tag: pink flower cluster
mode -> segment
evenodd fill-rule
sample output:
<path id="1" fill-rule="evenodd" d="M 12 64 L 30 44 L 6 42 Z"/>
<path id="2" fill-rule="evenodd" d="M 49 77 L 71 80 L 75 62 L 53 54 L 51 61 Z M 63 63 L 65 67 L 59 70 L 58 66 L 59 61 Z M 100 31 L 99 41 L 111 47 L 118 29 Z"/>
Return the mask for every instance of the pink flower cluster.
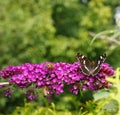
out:
<path id="1" fill-rule="evenodd" d="M 62 62 L 56 63 L 49 62 L 45 62 L 45 63 L 38 64 L 34 64 L 26 63 L 22 65 L 16 66 L 12 66 L 12 65 L 0 71 L 0 74 L 1 78 L 5 79 L 12 85 L 16 84 L 18 88 L 26 88 L 26 89 L 31 86 L 35 88 L 41 88 L 46 87 L 49 96 L 50 95 L 55 94 L 57 95 L 64 92 L 64 87 L 65 85 L 69 85 L 70 87 L 70 92 L 75 93 L 73 94 L 78 94 L 79 90 L 85 90 L 89 89 L 94 91 L 95 90 L 96 90 L 109 87 L 109 82 L 106 81 L 106 77 L 109 77 L 113 75 L 114 73 L 114 72 L 113 68 L 109 66 L 110 65 L 105 63 L 101 65 L 101 67 L 100 72 L 95 76 L 87 76 L 83 74 L 80 70 L 81 67 L 79 62 L 75 62 L 72 64 Z M 30 96 L 28 98 L 32 100 L 35 97 L 36 93 L 34 93 L 34 90 L 32 91 L 27 90 L 29 91 L 24 93 Z"/>

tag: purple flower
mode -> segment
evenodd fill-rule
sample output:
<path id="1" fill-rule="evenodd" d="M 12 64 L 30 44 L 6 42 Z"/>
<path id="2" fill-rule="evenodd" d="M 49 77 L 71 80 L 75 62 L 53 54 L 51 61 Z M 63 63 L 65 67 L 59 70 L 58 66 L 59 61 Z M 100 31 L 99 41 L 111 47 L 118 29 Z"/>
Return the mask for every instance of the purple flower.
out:
<path id="1" fill-rule="evenodd" d="M 6 97 L 11 98 L 12 94 L 11 89 L 9 88 L 3 91 L 3 92 Z"/>
<path id="2" fill-rule="evenodd" d="M 27 96 L 28 99 L 32 101 L 33 100 L 37 99 L 38 97 L 35 91 L 33 90 L 29 90 L 23 93 L 25 94 L 23 95 Z"/>
<path id="3" fill-rule="evenodd" d="M 17 66 L 10 66 L 0 71 L 0 74 L 1 78 L 5 79 L 12 85 L 16 84 L 18 88 L 28 88 L 31 86 L 35 88 L 40 88 L 47 87 L 47 91 L 49 92 L 49 95 L 57 94 L 56 95 L 60 94 L 64 92 L 64 85 L 70 85 L 70 92 L 75 93 L 73 94 L 78 94 L 79 90 L 85 90 L 89 89 L 95 91 L 93 90 L 97 90 L 110 87 L 109 86 L 109 82 L 106 81 L 106 77 L 110 77 L 111 76 L 115 73 L 112 67 L 109 66 L 109 64 L 105 63 L 102 64 L 99 73 L 95 76 L 88 76 L 83 74 L 80 70 L 81 70 L 81 66 L 79 62 L 75 62 L 72 64 L 67 63 L 63 62 L 56 63 L 48 62 L 44 62 L 46 63 L 37 64 L 33 64 L 27 63 Z M 28 90 L 27 94 L 29 99 L 32 100 L 35 98 L 36 98 L 34 94 L 36 93 L 34 91 L 30 91 Z"/>

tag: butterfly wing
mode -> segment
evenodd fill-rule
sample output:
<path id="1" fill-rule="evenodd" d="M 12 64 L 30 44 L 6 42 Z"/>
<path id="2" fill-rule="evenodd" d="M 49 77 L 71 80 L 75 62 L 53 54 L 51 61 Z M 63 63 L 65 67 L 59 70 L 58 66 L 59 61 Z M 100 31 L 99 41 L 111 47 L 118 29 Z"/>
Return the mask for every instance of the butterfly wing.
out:
<path id="1" fill-rule="evenodd" d="M 100 70 L 100 65 L 104 62 L 106 58 L 106 54 L 101 55 L 95 62 L 92 62 L 87 58 L 83 55 L 79 53 L 77 53 L 77 57 L 81 65 L 81 70 L 83 74 L 90 76 L 90 75 L 94 76 L 97 75 Z"/>
<path id="2" fill-rule="evenodd" d="M 99 57 L 94 63 L 92 71 L 91 75 L 92 73 L 92 77 L 93 76 L 97 75 L 100 70 L 100 65 L 105 61 L 106 57 L 106 53 L 105 53 Z"/>
<path id="3" fill-rule="evenodd" d="M 81 69 L 82 73 L 89 76 L 90 75 L 91 65 L 91 64 L 90 60 L 83 55 L 79 53 L 77 53 L 77 57 L 79 62 L 80 62 L 81 66 Z"/>

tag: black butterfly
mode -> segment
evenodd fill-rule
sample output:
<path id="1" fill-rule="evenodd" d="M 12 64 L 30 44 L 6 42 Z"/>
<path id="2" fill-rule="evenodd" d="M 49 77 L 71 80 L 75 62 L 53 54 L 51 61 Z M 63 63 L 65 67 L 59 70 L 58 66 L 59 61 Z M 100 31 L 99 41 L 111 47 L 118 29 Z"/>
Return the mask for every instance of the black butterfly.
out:
<path id="1" fill-rule="evenodd" d="M 77 57 L 81 65 L 81 70 L 83 74 L 88 76 L 92 75 L 93 76 L 97 75 L 100 70 L 100 65 L 105 61 L 106 57 L 106 53 L 105 53 L 99 57 L 96 61 L 92 61 L 88 59 L 88 58 L 83 55 L 79 53 L 77 53 Z"/>

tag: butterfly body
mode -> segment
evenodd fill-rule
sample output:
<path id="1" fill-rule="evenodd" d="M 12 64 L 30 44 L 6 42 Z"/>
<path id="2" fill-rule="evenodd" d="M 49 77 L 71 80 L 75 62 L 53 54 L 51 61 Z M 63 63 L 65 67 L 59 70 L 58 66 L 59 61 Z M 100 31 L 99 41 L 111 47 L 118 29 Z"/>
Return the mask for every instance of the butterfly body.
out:
<path id="1" fill-rule="evenodd" d="M 91 76 L 89 75 L 93 76 L 97 75 L 100 70 L 100 65 L 104 62 L 106 58 L 106 54 L 101 55 L 96 61 L 92 61 L 88 59 L 88 58 L 83 55 L 79 53 L 77 53 L 77 57 L 81 65 L 81 70 L 84 75 Z"/>

